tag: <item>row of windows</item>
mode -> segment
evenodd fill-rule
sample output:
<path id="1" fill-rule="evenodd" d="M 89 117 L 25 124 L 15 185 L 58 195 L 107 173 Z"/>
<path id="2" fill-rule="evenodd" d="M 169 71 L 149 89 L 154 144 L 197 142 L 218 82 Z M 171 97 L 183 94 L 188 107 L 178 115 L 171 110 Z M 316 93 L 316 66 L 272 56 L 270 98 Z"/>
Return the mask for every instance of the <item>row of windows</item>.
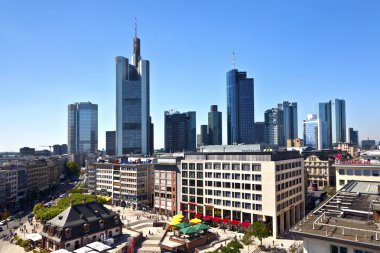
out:
<path id="1" fill-rule="evenodd" d="M 223 179 L 227 179 L 244 180 L 261 181 L 261 175 L 258 174 L 254 175 L 248 174 L 224 173 L 218 173 L 206 172 L 205 174 L 205 178 Z"/>
<path id="2" fill-rule="evenodd" d="M 158 197 L 171 199 L 173 195 L 173 198 L 175 198 L 175 195 L 162 193 L 156 192 L 155 193 L 155 197 Z"/>
<path id="3" fill-rule="evenodd" d="M 250 164 L 244 163 L 240 165 L 241 164 L 235 163 L 231 164 L 227 163 L 206 163 L 205 165 L 205 169 L 208 170 L 214 169 L 215 170 L 228 170 L 241 171 L 239 170 L 246 171 L 261 171 L 261 165 L 259 164 Z"/>
<path id="4" fill-rule="evenodd" d="M 200 163 L 195 165 L 194 163 L 188 163 L 190 164 L 184 163 L 182 165 L 182 170 L 187 170 L 189 167 L 189 170 L 195 170 L 195 168 L 198 170 L 203 170 L 203 164 Z"/>
<path id="5" fill-rule="evenodd" d="M 206 186 L 221 188 L 228 188 L 235 189 L 252 190 L 261 191 L 262 189 L 262 185 L 260 184 L 239 183 L 228 182 L 224 182 L 216 181 L 215 182 L 211 181 L 206 181 Z"/>
<path id="6" fill-rule="evenodd" d="M 261 201 L 262 199 L 262 195 L 260 194 L 256 194 L 246 193 L 236 192 L 226 191 L 216 190 L 206 189 L 205 192 L 207 196 L 217 196 L 230 197 L 240 199 L 240 198 L 243 199 Z"/>
<path id="7" fill-rule="evenodd" d="M 286 189 L 293 186 L 293 185 L 300 184 L 301 182 L 301 178 L 296 178 L 298 179 L 291 180 L 287 182 L 276 185 L 276 190 L 278 191 L 282 191 L 280 190 Z"/>
<path id="8" fill-rule="evenodd" d="M 245 209 L 256 210 L 261 211 L 262 209 L 262 205 L 260 204 L 255 204 L 242 202 L 238 201 L 222 200 L 220 199 L 206 198 L 206 203 L 209 204 L 222 205 L 226 207 L 244 208 Z"/>
<path id="9" fill-rule="evenodd" d="M 300 194 L 291 199 L 282 203 L 277 205 L 277 212 L 278 212 L 283 209 L 284 209 L 302 199 L 302 194 Z"/>
<path id="10" fill-rule="evenodd" d="M 289 172 L 278 174 L 276 176 L 276 181 L 285 180 L 292 177 L 298 176 L 302 174 L 301 170 L 300 169 L 298 170 L 294 170 L 296 171 Z"/>
<path id="11" fill-rule="evenodd" d="M 203 172 L 197 172 L 197 173 L 194 171 L 186 172 L 188 171 L 182 171 L 182 178 L 195 178 L 195 174 L 196 175 L 198 179 L 202 179 L 203 177 Z"/>
<path id="12" fill-rule="evenodd" d="M 295 162 L 283 164 L 280 164 L 276 165 L 276 171 L 281 171 L 294 168 L 299 167 L 301 167 L 301 162 L 299 161 L 300 162 Z"/>
<path id="13" fill-rule="evenodd" d="M 303 187 L 299 186 L 295 188 L 288 191 L 284 192 L 280 194 L 277 194 L 276 199 L 278 201 L 280 201 L 284 199 L 297 193 L 301 192 L 302 188 Z"/>
<path id="14" fill-rule="evenodd" d="M 338 175 L 354 175 L 355 173 L 355 176 L 379 176 L 379 170 L 368 170 L 354 169 L 356 170 L 350 169 L 339 169 L 338 173 L 340 174 Z"/>
<path id="15" fill-rule="evenodd" d="M 191 188 L 183 187 L 182 188 L 182 193 L 185 194 L 191 194 L 195 195 L 196 194 L 202 196 L 203 194 L 203 188 L 197 188 L 197 190 L 194 189 L 196 188 L 189 187 Z"/>
<path id="16" fill-rule="evenodd" d="M 182 185 L 185 186 L 195 186 L 195 181 L 197 182 L 197 186 L 199 187 L 203 187 L 203 180 L 196 180 L 198 181 L 194 180 L 190 179 L 191 180 L 186 179 L 182 179 Z"/>

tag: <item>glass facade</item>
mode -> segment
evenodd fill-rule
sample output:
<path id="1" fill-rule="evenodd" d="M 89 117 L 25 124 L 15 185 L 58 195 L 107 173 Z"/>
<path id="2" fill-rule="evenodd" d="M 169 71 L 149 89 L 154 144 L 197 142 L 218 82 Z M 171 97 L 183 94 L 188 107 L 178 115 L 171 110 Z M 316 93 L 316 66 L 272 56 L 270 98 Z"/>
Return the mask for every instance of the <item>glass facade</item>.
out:
<path id="1" fill-rule="evenodd" d="M 165 150 L 169 153 L 173 152 L 194 151 L 196 150 L 196 128 L 195 130 L 196 122 L 196 112 L 178 113 L 180 112 L 170 113 L 166 111 L 165 114 Z"/>
<path id="2" fill-rule="evenodd" d="M 128 59 L 120 56 L 116 57 L 116 142 L 118 155 L 135 153 L 147 155 L 153 152 L 153 132 L 150 114 L 150 92 L 149 61 L 141 59 L 140 52 L 140 38 L 134 37 L 134 51 L 130 65 Z"/>
<path id="3" fill-rule="evenodd" d="M 326 128 L 325 133 L 327 137 L 327 142 L 329 147 L 332 147 L 334 143 L 346 142 L 346 121 L 345 104 L 345 100 L 341 99 L 335 99 L 325 103 L 319 103 L 319 118 L 326 123 Z"/>
<path id="4" fill-rule="evenodd" d="M 211 105 L 211 110 L 208 114 L 208 118 L 209 144 L 212 145 L 222 145 L 222 112 L 218 112 L 218 108 L 217 105 Z"/>
<path id="5" fill-rule="evenodd" d="M 319 150 L 328 148 L 327 138 L 326 131 L 326 122 L 323 121 L 317 118 L 317 115 L 313 114 L 309 114 L 308 119 L 303 122 L 303 130 L 304 146 L 311 147 Z"/>
<path id="6" fill-rule="evenodd" d="M 266 111 L 265 112 L 264 116 L 265 120 L 265 143 L 271 146 L 285 146 L 284 133 L 283 116 L 283 112 L 284 111 L 279 108 L 273 108 Z"/>
<path id="7" fill-rule="evenodd" d="M 106 131 L 106 154 L 109 155 L 116 155 L 116 131 Z"/>
<path id="8" fill-rule="evenodd" d="M 68 150 L 69 154 L 80 153 L 96 153 L 98 148 L 98 105 L 87 102 L 71 104 L 68 107 Z"/>
<path id="9" fill-rule="evenodd" d="M 284 139 L 285 143 L 288 139 L 294 139 L 298 138 L 298 126 L 297 107 L 297 103 L 295 102 L 291 103 L 287 101 L 284 101 L 283 103 L 278 106 L 281 107 L 283 111 L 283 115 L 284 119 L 283 121 L 284 125 Z"/>
<path id="10" fill-rule="evenodd" d="M 255 139 L 254 136 L 253 126 L 254 122 L 254 78 L 247 78 L 247 72 L 240 72 L 236 69 L 227 72 L 227 132 L 228 144 L 230 145 L 236 143 L 253 144 Z"/>

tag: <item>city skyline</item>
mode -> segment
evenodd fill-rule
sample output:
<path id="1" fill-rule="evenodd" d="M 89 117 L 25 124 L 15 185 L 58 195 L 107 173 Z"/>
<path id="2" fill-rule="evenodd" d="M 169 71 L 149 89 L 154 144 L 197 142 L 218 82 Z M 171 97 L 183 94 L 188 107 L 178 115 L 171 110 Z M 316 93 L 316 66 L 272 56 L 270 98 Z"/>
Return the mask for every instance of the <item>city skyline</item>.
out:
<path id="1" fill-rule="evenodd" d="M 229 10 L 230 4 L 221 2 L 216 5 L 201 2 L 187 3 L 153 3 L 143 2 L 137 6 L 119 1 L 112 5 L 94 1 L 91 5 L 72 2 L 43 4 L 39 3 L 25 3 L 21 6 L 16 3 L 3 4 L 3 13 L 0 17 L 1 32 L 0 37 L 0 84 L 2 91 L 0 98 L 3 119 L 0 128 L 0 151 L 15 151 L 24 146 L 36 147 L 67 142 L 67 104 L 77 101 L 90 101 L 99 105 L 99 149 L 105 148 L 105 132 L 115 130 L 115 77 L 114 60 L 117 55 L 131 56 L 134 20 L 137 16 L 144 57 L 151 61 L 151 114 L 155 129 L 155 148 L 164 148 L 164 111 L 174 108 L 180 111 L 197 111 L 197 125 L 206 124 L 209 105 L 218 105 L 222 114 L 226 115 L 225 73 L 232 68 L 232 50 L 236 51 L 236 69 L 242 69 L 255 79 L 255 121 L 263 121 L 265 110 L 280 101 L 293 101 L 298 103 L 298 136 L 302 136 L 302 120 L 310 113 L 318 113 L 318 103 L 337 98 L 346 100 L 347 126 L 359 130 L 360 141 L 368 138 L 379 140 L 380 134 L 376 128 L 380 120 L 363 113 L 376 105 L 376 92 L 366 92 L 377 88 L 380 48 L 379 37 L 376 33 L 376 24 L 380 22 L 378 15 L 380 5 L 374 1 L 358 4 L 349 1 L 343 4 L 326 2 L 312 3 L 294 2 L 294 6 L 280 3 L 243 3 L 226 17 L 223 13 Z M 223 117 L 223 144 L 227 143 L 227 117 Z M 244 15 L 255 9 L 255 16 Z M 125 9 L 129 10 L 127 15 L 120 15 Z M 30 64 L 25 65 L 19 64 L 27 60 Z M 231 36 L 234 32 L 242 36 Z"/>

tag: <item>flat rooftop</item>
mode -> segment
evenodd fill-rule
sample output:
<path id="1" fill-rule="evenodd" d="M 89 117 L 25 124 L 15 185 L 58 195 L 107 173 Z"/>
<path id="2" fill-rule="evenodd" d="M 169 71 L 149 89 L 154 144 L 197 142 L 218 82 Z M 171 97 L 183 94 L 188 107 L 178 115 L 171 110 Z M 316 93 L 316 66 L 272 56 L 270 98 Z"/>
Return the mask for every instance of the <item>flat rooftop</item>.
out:
<path id="1" fill-rule="evenodd" d="M 380 182 L 351 181 L 347 184 L 331 198 L 322 205 L 310 213 L 290 230 L 301 237 L 307 237 L 324 240 L 359 246 L 372 249 L 380 250 L 380 224 L 374 222 L 373 209 L 376 209 L 380 196 L 379 190 Z"/>

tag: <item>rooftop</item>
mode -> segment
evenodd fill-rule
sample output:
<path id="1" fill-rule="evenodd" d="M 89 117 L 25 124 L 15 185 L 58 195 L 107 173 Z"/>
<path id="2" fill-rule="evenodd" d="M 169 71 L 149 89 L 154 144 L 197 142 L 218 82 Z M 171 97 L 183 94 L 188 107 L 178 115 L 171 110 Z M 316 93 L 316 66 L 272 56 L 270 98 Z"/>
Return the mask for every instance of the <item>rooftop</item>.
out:
<path id="1" fill-rule="evenodd" d="M 321 206 L 310 213 L 290 230 L 290 231 L 303 237 L 320 238 L 318 239 L 326 240 L 364 247 L 373 249 L 380 250 L 380 225 L 377 211 L 380 211 L 380 182 L 351 181 L 347 184 L 338 192 Z"/>

